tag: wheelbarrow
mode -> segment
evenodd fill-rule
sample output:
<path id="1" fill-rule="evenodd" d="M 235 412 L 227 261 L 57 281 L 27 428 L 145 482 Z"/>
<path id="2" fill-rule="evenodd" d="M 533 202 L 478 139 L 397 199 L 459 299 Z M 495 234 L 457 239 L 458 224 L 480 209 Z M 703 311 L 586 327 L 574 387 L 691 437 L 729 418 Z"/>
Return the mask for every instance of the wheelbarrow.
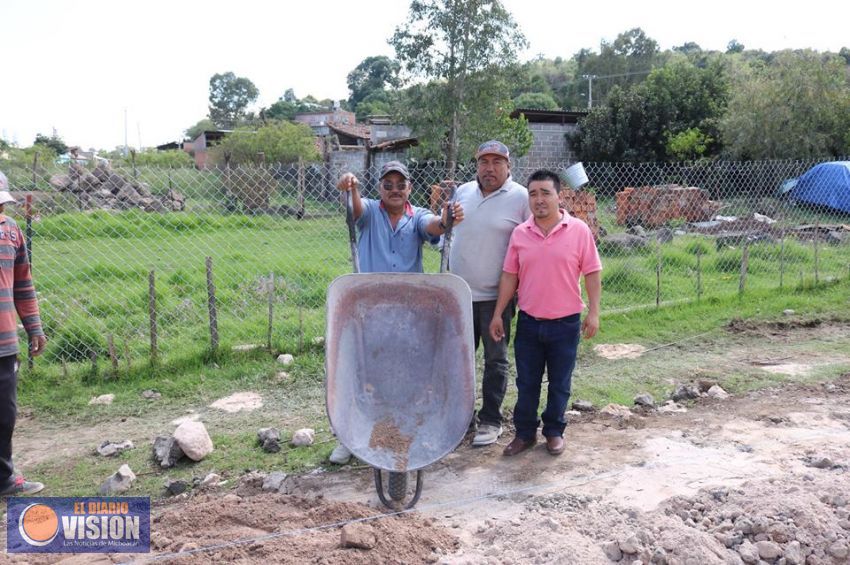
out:
<path id="1" fill-rule="evenodd" d="M 326 406 L 329 420 L 340 442 L 359 459 L 373 467 L 376 490 L 382 503 L 391 509 L 412 508 L 420 497 L 423 484 L 423 469 L 453 451 L 464 438 L 473 415 L 475 396 L 475 374 L 471 291 L 464 280 L 453 274 L 386 273 L 356 274 L 339 276 L 329 285 L 327 297 L 326 350 Z M 416 485 L 412 497 L 408 501 L 408 474 L 416 471 Z M 388 474 L 387 493 L 384 492 L 383 472 Z M 351 256 L 357 270 L 356 253 Z"/>

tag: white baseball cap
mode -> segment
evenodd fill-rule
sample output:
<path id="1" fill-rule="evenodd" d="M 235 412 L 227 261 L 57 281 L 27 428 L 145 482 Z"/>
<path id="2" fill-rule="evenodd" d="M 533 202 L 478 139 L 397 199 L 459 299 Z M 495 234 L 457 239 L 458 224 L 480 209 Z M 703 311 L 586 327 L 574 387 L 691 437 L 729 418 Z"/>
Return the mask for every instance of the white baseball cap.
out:
<path id="1" fill-rule="evenodd" d="M 8 191 L 9 186 L 7 177 L 0 170 L 0 205 L 9 203 L 16 202 L 16 200 Z"/>

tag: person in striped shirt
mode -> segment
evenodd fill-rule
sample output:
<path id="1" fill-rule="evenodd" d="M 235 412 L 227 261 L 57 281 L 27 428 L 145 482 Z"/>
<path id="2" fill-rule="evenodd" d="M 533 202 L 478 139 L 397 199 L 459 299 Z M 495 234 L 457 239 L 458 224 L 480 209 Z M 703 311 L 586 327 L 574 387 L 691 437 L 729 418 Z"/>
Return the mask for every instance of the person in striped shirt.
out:
<path id="1" fill-rule="evenodd" d="M 28 495 L 41 491 L 45 486 L 41 483 L 27 480 L 20 476 L 16 476 L 12 459 L 12 437 L 16 421 L 17 401 L 18 338 L 16 312 L 29 338 L 29 346 L 33 356 L 41 355 L 47 342 L 42 326 L 36 294 L 32 279 L 28 253 L 23 234 L 16 222 L 4 214 L 5 205 L 16 201 L 8 191 L 9 186 L 6 176 L 0 171 L 0 497 L 21 494 Z"/>

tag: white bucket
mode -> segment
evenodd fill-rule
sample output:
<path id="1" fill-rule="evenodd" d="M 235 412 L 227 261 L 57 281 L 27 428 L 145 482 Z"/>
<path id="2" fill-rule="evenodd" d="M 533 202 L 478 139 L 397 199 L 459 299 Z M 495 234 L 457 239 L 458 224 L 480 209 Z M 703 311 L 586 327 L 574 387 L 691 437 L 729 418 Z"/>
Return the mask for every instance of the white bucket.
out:
<path id="1" fill-rule="evenodd" d="M 582 163 L 581 162 L 577 162 L 564 171 L 564 177 L 569 187 L 574 190 L 578 190 L 584 185 L 588 183 L 589 181 Z"/>

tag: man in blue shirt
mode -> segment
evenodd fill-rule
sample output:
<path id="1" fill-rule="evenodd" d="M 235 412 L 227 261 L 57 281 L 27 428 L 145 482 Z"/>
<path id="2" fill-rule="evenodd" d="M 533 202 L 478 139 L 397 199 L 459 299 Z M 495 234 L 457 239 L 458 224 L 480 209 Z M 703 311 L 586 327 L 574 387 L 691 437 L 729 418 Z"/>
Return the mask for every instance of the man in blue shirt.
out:
<path id="1" fill-rule="evenodd" d="M 382 272 L 423 272 L 422 257 L 423 242 L 436 243 L 444 232 L 447 219 L 447 209 L 442 210 L 442 217 L 438 217 L 426 209 L 412 206 L 409 201 L 412 186 L 410 173 L 404 165 L 397 161 L 390 161 L 383 166 L 380 173 L 379 186 L 380 200 L 362 198 L 358 190 L 359 180 L 351 173 L 344 173 L 337 186 L 342 191 L 351 191 L 353 211 L 360 235 L 358 244 L 361 272 L 367 273 Z M 454 204 L 454 223 L 460 223 L 463 218 L 462 206 Z"/>
<path id="2" fill-rule="evenodd" d="M 351 173 L 345 173 L 338 182 L 338 188 L 343 192 L 351 191 L 353 212 L 359 231 L 358 249 L 361 272 L 367 273 L 386 272 L 423 272 L 422 249 L 424 242 L 437 243 L 446 230 L 447 207 L 443 208 L 440 218 L 426 209 L 412 206 L 409 201 L 412 186 L 410 173 L 404 165 L 397 161 L 390 161 L 382 166 L 378 183 L 380 200 L 362 198 L 358 190 L 359 180 Z M 345 464 L 350 460 L 351 452 L 341 444 L 337 444 L 329 459 L 332 463 Z M 453 206 L 454 224 L 459 224 L 463 219 L 463 207 L 456 202 Z"/>

